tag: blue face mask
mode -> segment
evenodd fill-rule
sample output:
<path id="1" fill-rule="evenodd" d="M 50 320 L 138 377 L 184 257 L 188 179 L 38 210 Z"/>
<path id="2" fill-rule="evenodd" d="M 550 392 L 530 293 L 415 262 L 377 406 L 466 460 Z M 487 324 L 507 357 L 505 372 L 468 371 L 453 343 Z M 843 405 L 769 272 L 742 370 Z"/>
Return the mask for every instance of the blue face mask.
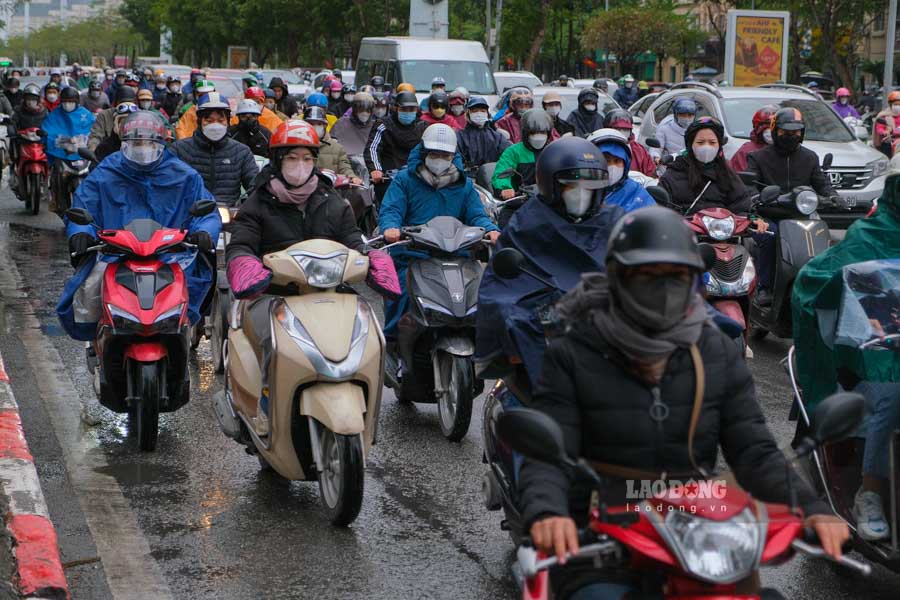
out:
<path id="1" fill-rule="evenodd" d="M 398 111 L 398 119 L 401 124 L 408 125 L 412 124 L 415 120 L 417 116 L 415 112 L 406 112 Z"/>

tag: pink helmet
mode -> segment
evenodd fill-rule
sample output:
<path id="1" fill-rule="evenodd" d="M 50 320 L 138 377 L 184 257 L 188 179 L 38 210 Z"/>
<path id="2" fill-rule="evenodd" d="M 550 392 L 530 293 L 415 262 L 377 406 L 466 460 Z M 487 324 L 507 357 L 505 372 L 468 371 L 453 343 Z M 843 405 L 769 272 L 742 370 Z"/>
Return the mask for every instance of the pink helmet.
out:
<path id="1" fill-rule="evenodd" d="M 332 91 L 342 91 L 343 89 L 343 85 L 340 80 L 335 79 L 330 82 L 329 89 Z"/>
<path id="2" fill-rule="evenodd" d="M 849 97 L 851 96 L 851 92 L 847 88 L 843 87 L 836 90 L 835 96 L 836 98 L 845 97 Z"/>

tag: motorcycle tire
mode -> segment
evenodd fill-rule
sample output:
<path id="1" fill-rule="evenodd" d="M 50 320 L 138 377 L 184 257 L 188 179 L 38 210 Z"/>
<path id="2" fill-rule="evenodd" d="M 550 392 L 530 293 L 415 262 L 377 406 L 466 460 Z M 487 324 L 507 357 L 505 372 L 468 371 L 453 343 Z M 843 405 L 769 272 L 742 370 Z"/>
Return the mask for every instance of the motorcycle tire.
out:
<path id="1" fill-rule="evenodd" d="M 209 336 L 213 369 L 217 373 L 224 373 L 224 345 L 227 334 L 227 325 L 230 306 L 230 299 L 228 291 L 218 291 L 214 297 L 212 303 L 210 310 L 210 318 L 212 321 L 209 328 Z"/>
<path id="2" fill-rule="evenodd" d="M 195 350 L 199 345 L 204 335 L 206 317 L 202 317 L 200 321 L 191 327 L 190 334 L 190 349 Z"/>
<path id="3" fill-rule="evenodd" d="M 438 395 L 438 411 L 441 430 L 446 439 L 452 442 L 458 442 L 464 438 L 470 425 L 474 393 L 474 371 L 471 361 L 465 357 L 455 356 L 441 351 L 436 357 L 438 364 L 441 382 L 435 386 L 444 391 Z"/>
<path id="4" fill-rule="evenodd" d="M 30 174 L 28 177 L 28 192 L 30 199 L 30 210 L 33 215 L 37 215 L 40 211 L 42 188 L 41 178 L 39 174 Z"/>
<path id="5" fill-rule="evenodd" d="M 364 464 L 361 435 L 345 435 L 337 434 L 320 425 L 322 432 L 322 457 L 325 469 L 318 476 L 321 500 L 328 518 L 332 525 L 343 527 L 353 522 L 360 512 L 364 490 Z"/>
<path id="6" fill-rule="evenodd" d="M 133 390 L 135 397 L 139 400 L 129 409 L 129 432 L 136 435 L 139 447 L 142 451 L 151 452 L 155 450 L 157 446 L 161 383 L 164 379 L 164 373 L 161 373 L 161 365 L 157 363 L 133 363 L 132 374 L 132 381 L 129 389 Z"/>

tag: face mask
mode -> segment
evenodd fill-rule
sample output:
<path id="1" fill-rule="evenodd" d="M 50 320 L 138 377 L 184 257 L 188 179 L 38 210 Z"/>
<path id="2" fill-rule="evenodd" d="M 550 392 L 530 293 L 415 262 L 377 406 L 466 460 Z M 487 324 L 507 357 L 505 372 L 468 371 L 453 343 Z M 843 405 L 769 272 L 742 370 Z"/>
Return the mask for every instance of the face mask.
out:
<path id="1" fill-rule="evenodd" d="M 462 105 L 454 105 L 450 107 L 451 113 L 456 116 L 462 115 L 465 109 L 466 108 Z"/>
<path id="2" fill-rule="evenodd" d="M 623 310 L 631 319 L 645 328 L 656 331 L 665 331 L 670 329 L 682 320 L 692 299 L 694 283 L 692 278 L 686 281 L 679 277 L 669 276 L 661 276 L 650 278 L 640 277 L 624 282 L 618 287 L 617 292 Z"/>
<path id="3" fill-rule="evenodd" d="M 141 110 L 150 110 L 152 107 L 152 101 L 142 101 L 138 103 Z"/>
<path id="4" fill-rule="evenodd" d="M 801 145 L 801 140 L 799 136 L 789 135 L 780 135 L 774 142 L 777 148 L 785 152 L 790 153 L 796 150 Z"/>
<path id="5" fill-rule="evenodd" d="M 333 92 L 331 95 L 333 99 L 337 100 L 341 98 L 341 92 Z"/>
<path id="6" fill-rule="evenodd" d="M 89 90 L 89 95 L 92 99 L 96 99 L 99 98 L 100 94 L 100 90 L 91 90 L 90 92 Z"/>
<path id="7" fill-rule="evenodd" d="M 630 129 L 618 129 L 615 131 L 617 131 L 624 137 L 630 141 L 633 134 L 633 131 Z"/>
<path id="8" fill-rule="evenodd" d="M 585 103 L 583 106 L 584 110 L 588 112 L 595 112 L 598 106 L 594 103 Z"/>
<path id="9" fill-rule="evenodd" d="M 900 104 L 894 104 L 892 105 L 891 106 L 891 111 L 894 116 L 900 115 Z"/>
<path id="10" fill-rule="evenodd" d="M 381 107 L 374 109 L 374 114 L 376 118 L 381 118 L 385 117 L 387 113 L 387 109 L 382 107 Z"/>
<path id="11" fill-rule="evenodd" d="M 157 84 L 156 87 L 157 90 L 161 91 L 166 89 L 166 88 L 165 84 Z"/>
<path id="12" fill-rule="evenodd" d="M 486 112 L 478 111 L 480 112 L 473 112 L 469 114 L 469 120 L 475 125 L 480 128 L 484 126 L 487 122 L 488 116 Z"/>
<path id="13" fill-rule="evenodd" d="M 18 93 L 19 89 L 20 88 L 14 87 L 12 89 L 11 87 L 9 91 L 13 94 Z"/>
<path id="14" fill-rule="evenodd" d="M 308 181 L 312 174 L 314 163 L 303 160 L 301 161 L 292 161 L 289 166 L 283 162 L 282 165 L 281 173 L 284 180 L 289 186 L 296 187 L 303 185 Z"/>
<path id="15" fill-rule="evenodd" d="M 220 141 L 227 133 L 227 126 L 220 123 L 210 123 L 202 127 L 202 131 L 205 137 L 212 141 Z"/>
<path id="16" fill-rule="evenodd" d="M 135 145 L 131 142 L 122 142 L 122 153 L 126 159 L 140 165 L 144 166 L 152 164 L 159 160 L 163 152 L 163 146 L 157 143 L 149 144 Z"/>
<path id="17" fill-rule="evenodd" d="M 316 125 L 318 126 L 314 126 L 314 128 L 320 140 L 324 138 L 326 132 L 325 130 L 325 126 L 323 125 Z"/>
<path id="18" fill-rule="evenodd" d="M 575 218 L 580 218 L 586 213 L 591 206 L 593 199 L 595 190 L 578 186 L 563 191 L 561 195 L 565 205 L 567 214 Z"/>
<path id="19" fill-rule="evenodd" d="M 555 118 L 559 115 L 561 111 L 561 107 L 557 106 L 549 106 L 551 107 L 546 107 L 545 110 L 551 117 Z"/>
<path id="20" fill-rule="evenodd" d="M 437 176 L 442 175 L 448 171 L 452 165 L 452 161 L 448 159 L 429 156 L 425 160 L 426 166 L 431 173 Z"/>
<path id="21" fill-rule="evenodd" d="M 444 117 L 446 113 L 446 109 L 442 108 L 434 108 L 429 112 L 437 119 L 441 119 Z"/>
<path id="22" fill-rule="evenodd" d="M 843 98 L 839 98 L 839 103 L 842 105 L 847 105 L 849 101 L 849 99 L 845 97 L 841 97 Z"/>
<path id="23" fill-rule="evenodd" d="M 619 182 L 622 178 L 624 174 L 624 167 L 615 166 L 611 166 L 607 166 L 609 181 L 609 185 L 614 185 Z"/>
<path id="24" fill-rule="evenodd" d="M 125 78 L 123 77 L 116 77 L 116 82 L 118 85 L 122 85 L 125 81 Z"/>
<path id="25" fill-rule="evenodd" d="M 353 94 L 345 94 L 344 96 L 344 100 L 349 103 L 353 101 L 355 97 L 355 95 Z"/>
<path id="26" fill-rule="evenodd" d="M 65 112 L 71 112 L 75 110 L 77 106 L 78 105 L 74 102 L 62 102 L 62 107 Z"/>
<path id="27" fill-rule="evenodd" d="M 676 119 L 678 125 L 683 129 L 685 129 L 690 126 L 694 119 L 691 117 L 681 117 Z"/>
<path id="28" fill-rule="evenodd" d="M 58 98 L 58 94 L 47 94 L 46 97 L 47 101 L 51 103 L 55 102 Z"/>
<path id="29" fill-rule="evenodd" d="M 265 103 L 266 108 L 270 110 L 275 110 L 276 104 L 274 100 L 267 100 Z"/>
<path id="30" fill-rule="evenodd" d="M 38 101 L 34 99 L 29 99 L 24 102 L 25 106 L 31 109 L 34 109 L 38 107 Z"/>
<path id="31" fill-rule="evenodd" d="M 533 134 L 528 137 L 529 145 L 533 148 L 537 150 L 541 149 L 547 144 L 548 134 Z"/>
<path id="32" fill-rule="evenodd" d="M 768 145 L 770 145 L 773 143 L 773 139 L 771 130 L 764 130 L 762 134 L 763 141 Z"/>
<path id="33" fill-rule="evenodd" d="M 371 115 L 371 113 L 367 112 L 361 112 L 356 114 L 357 119 L 361 122 L 364 123 L 368 122 L 369 119 Z"/>
<path id="34" fill-rule="evenodd" d="M 714 161 L 719 152 L 719 148 L 707 145 L 703 145 L 701 146 L 696 146 L 692 147 L 692 151 L 696 159 L 700 162 L 705 164 Z"/>
<path id="35" fill-rule="evenodd" d="M 519 118 L 520 118 L 524 117 L 525 113 L 531 109 L 528 107 L 525 107 L 517 109 L 516 114 Z"/>
<path id="36" fill-rule="evenodd" d="M 399 122 L 404 125 L 410 125 L 415 121 L 417 116 L 415 112 L 410 112 L 398 111 L 397 115 Z"/>
<path id="37" fill-rule="evenodd" d="M 177 94 L 181 92 L 181 86 L 179 85 L 173 85 L 169 87 L 169 91 L 174 94 Z"/>
<path id="38" fill-rule="evenodd" d="M 625 82 L 625 84 L 624 84 L 627 89 L 631 89 L 633 87 L 633 83 L 631 82 Z"/>

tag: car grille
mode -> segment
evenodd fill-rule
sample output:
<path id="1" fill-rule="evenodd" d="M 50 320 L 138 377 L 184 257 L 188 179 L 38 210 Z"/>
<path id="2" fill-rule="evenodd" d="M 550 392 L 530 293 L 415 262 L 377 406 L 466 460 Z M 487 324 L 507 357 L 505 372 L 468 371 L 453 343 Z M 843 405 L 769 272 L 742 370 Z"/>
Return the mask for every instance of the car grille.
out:
<path id="1" fill-rule="evenodd" d="M 830 180 L 833 187 L 839 190 L 856 190 L 865 188 L 873 178 L 873 170 L 856 167 L 830 167 L 825 173 Z"/>
<path id="2" fill-rule="evenodd" d="M 713 266 L 712 271 L 713 275 L 720 281 L 727 282 L 733 282 L 739 279 L 743 272 L 743 255 L 739 255 L 728 261 L 716 260 Z"/>

